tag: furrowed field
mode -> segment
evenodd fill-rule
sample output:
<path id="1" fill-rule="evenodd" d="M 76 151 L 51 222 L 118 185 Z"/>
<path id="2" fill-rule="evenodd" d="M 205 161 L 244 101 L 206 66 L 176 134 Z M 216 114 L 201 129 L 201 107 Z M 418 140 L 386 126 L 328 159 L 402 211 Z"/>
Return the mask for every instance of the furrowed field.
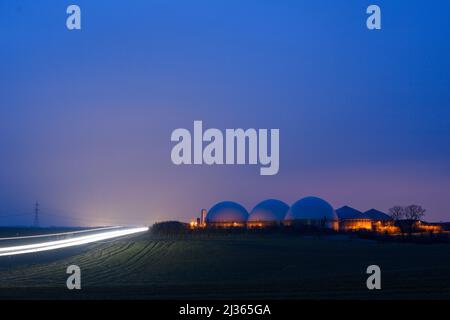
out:
<path id="1" fill-rule="evenodd" d="M 378 243 L 373 241 L 354 239 L 345 236 L 311 237 L 295 235 L 235 235 L 187 236 L 176 238 L 158 238 L 149 234 L 124 238 L 82 247 L 11 257 L 0 257 L 0 298 L 126 298 L 147 298 L 156 299 L 179 298 L 271 298 L 289 299 L 304 298 L 310 299 L 329 298 L 335 299 L 356 298 L 368 299 L 413 298 L 450 298 L 450 244 L 423 245 L 394 243 Z M 382 272 L 382 290 L 375 292 L 366 289 L 366 267 L 372 264 L 380 265 Z M 82 290 L 66 290 L 66 267 L 75 264 L 81 267 Z"/>

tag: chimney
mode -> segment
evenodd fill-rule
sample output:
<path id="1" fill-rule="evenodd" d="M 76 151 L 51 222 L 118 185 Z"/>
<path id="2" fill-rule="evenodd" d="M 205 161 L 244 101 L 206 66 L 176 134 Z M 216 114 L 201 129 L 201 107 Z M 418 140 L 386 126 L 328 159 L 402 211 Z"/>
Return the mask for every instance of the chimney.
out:
<path id="1" fill-rule="evenodd" d="M 206 213 L 207 213 L 206 209 L 201 209 L 200 223 L 202 227 L 203 226 L 206 225 Z"/>

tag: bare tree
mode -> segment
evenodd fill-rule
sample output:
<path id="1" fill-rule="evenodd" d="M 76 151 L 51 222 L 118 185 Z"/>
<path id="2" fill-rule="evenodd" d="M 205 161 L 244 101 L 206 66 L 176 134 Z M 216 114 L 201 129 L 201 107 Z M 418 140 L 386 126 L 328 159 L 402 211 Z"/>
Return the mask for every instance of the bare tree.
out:
<path id="1" fill-rule="evenodd" d="M 400 220 L 404 217 L 405 213 L 405 208 L 401 206 L 395 206 L 389 209 L 389 214 L 392 219 L 396 221 L 399 220 Z"/>
<path id="2" fill-rule="evenodd" d="M 416 221 L 420 221 L 424 216 L 426 211 L 427 210 L 418 205 L 410 205 L 405 208 L 404 207 L 405 218 L 411 220 Z"/>

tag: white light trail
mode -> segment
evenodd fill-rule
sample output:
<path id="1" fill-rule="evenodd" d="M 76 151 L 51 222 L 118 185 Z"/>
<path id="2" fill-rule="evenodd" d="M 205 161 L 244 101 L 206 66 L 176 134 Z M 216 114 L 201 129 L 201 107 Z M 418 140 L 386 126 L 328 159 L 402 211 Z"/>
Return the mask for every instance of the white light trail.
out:
<path id="1" fill-rule="evenodd" d="M 6 256 L 15 255 L 45 251 L 82 245 L 98 241 L 110 239 L 127 235 L 148 231 L 149 227 L 140 227 L 138 228 L 132 228 L 121 230 L 108 231 L 102 232 L 92 235 L 83 236 L 79 236 L 75 238 L 62 240 L 50 241 L 33 244 L 17 246 L 6 247 L 0 248 L 0 256 Z"/>

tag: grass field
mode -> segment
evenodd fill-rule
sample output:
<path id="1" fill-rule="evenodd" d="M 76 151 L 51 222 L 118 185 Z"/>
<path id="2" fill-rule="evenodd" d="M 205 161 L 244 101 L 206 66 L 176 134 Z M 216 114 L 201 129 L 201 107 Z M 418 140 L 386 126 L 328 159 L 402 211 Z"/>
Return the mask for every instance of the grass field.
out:
<path id="1" fill-rule="evenodd" d="M 450 244 L 425 245 L 392 243 L 382 243 L 339 236 L 322 237 L 322 238 L 293 235 L 215 235 L 208 238 L 190 237 L 176 239 L 158 238 L 146 234 L 77 248 L 20 256 L 0 258 L 0 298 L 143 298 L 162 299 L 185 298 L 214 298 L 337 299 L 355 298 L 360 299 L 388 299 L 397 298 L 450 299 Z M 380 265 L 382 272 L 382 291 L 370 291 L 366 289 L 366 267 L 372 264 Z M 80 266 L 82 274 L 82 291 L 70 291 L 66 289 L 66 267 L 72 264 Z"/>

